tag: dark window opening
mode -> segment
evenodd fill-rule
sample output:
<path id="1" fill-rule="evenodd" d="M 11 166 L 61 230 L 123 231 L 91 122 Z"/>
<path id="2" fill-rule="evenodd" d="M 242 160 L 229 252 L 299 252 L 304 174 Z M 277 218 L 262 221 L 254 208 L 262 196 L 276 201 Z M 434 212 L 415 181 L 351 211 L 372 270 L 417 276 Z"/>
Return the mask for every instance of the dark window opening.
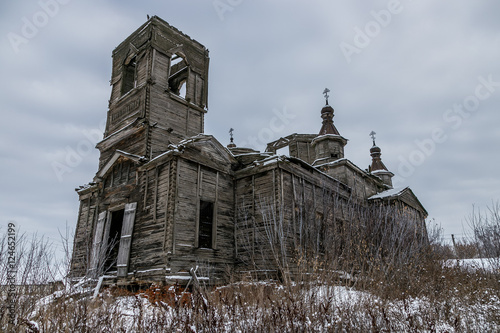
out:
<path id="1" fill-rule="evenodd" d="M 186 85 L 188 77 L 188 67 L 187 63 L 183 57 L 176 54 L 174 54 L 171 59 L 170 64 L 170 68 L 168 82 L 168 86 L 170 91 L 175 94 L 185 99 L 186 99 Z"/>
<path id="2" fill-rule="evenodd" d="M 201 200 L 200 203 L 199 227 L 198 234 L 198 248 L 212 248 L 213 218 L 214 207 L 214 203 Z"/>
<path id="3" fill-rule="evenodd" d="M 122 75 L 122 85 L 121 94 L 123 95 L 125 94 L 134 88 L 135 88 L 136 84 L 136 57 L 132 58 L 129 63 L 124 65 Z"/>
<path id="4" fill-rule="evenodd" d="M 331 154 L 331 157 L 334 158 L 338 158 L 338 154 Z"/>
<path id="5" fill-rule="evenodd" d="M 106 259 L 104 269 L 105 272 L 116 268 L 116 263 L 117 259 L 122 228 L 124 215 L 124 210 L 122 209 L 111 213 L 111 220 L 109 229 L 109 233 L 107 241 L 106 254 Z"/>

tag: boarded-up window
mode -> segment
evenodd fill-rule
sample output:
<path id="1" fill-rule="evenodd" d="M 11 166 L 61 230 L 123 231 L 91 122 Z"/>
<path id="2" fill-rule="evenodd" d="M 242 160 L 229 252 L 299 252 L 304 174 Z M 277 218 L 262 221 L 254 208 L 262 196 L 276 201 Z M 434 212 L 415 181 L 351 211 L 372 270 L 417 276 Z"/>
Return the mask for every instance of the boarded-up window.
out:
<path id="1" fill-rule="evenodd" d="M 93 276 L 99 274 L 98 270 L 99 262 L 101 258 L 101 247 L 103 236 L 104 226 L 106 221 L 107 213 L 106 211 L 99 213 L 97 224 L 95 230 L 91 255 L 90 266 L 90 275 Z"/>
<path id="2" fill-rule="evenodd" d="M 198 248 L 212 248 L 213 227 L 214 204 L 215 203 L 201 200 L 200 203 L 199 219 L 198 242 Z"/>
<path id="3" fill-rule="evenodd" d="M 120 240 L 117 262 L 117 277 L 123 277 L 127 275 L 132 238 L 133 229 L 134 227 L 135 215 L 137 203 L 130 203 L 125 205 L 123 223 Z"/>

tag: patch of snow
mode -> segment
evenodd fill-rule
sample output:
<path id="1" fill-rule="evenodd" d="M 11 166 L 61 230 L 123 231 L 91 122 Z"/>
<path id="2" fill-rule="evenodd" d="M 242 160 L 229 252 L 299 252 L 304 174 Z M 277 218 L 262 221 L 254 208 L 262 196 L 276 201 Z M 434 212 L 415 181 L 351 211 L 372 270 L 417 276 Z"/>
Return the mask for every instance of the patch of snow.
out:
<path id="1" fill-rule="evenodd" d="M 392 197 L 398 196 L 400 194 L 409 187 L 404 187 L 406 188 L 395 188 L 381 192 L 368 198 L 368 200 L 374 199 L 378 199 Z"/>
<path id="2" fill-rule="evenodd" d="M 382 170 L 382 169 L 380 170 L 376 170 L 371 172 L 372 174 L 383 173 L 387 173 L 390 171 L 386 170 Z"/>
<path id="3" fill-rule="evenodd" d="M 188 280 L 192 278 L 190 275 L 184 275 L 186 276 L 180 275 L 168 275 L 170 276 L 165 276 L 166 280 Z M 198 280 L 210 281 L 208 277 L 198 277 Z"/>
<path id="4" fill-rule="evenodd" d="M 451 259 L 444 262 L 445 267 L 459 267 L 471 271 L 483 270 L 487 272 L 494 272 L 500 269 L 500 258 L 473 258 L 469 259 Z"/>
<path id="5" fill-rule="evenodd" d="M 349 159 L 345 158 L 341 158 L 334 161 L 326 163 L 319 165 L 315 165 L 315 167 L 317 167 L 329 165 L 334 165 L 344 161 L 346 161 Z M 327 158 L 322 158 L 324 159 L 319 159 L 314 161 L 313 164 L 317 161 L 322 161 L 320 160 L 329 159 Z"/>

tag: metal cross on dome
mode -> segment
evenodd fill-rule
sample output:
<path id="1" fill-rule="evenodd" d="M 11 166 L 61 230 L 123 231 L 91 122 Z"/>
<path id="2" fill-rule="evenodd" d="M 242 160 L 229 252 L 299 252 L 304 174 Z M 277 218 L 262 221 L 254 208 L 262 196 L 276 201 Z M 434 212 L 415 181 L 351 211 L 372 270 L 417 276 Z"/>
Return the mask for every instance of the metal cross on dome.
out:
<path id="1" fill-rule="evenodd" d="M 372 131 L 371 132 L 369 135 L 371 136 L 371 137 L 373 141 L 374 146 L 375 144 L 375 140 L 376 136 L 375 138 L 376 132 Z"/>
<path id="2" fill-rule="evenodd" d="M 233 142 L 233 135 L 234 129 L 232 128 L 231 127 L 229 131 L 230 137 L 231 142 Z"/>
<path id="3" fill-rule="evenodd" d="M 327 94 L 331 91 L 327 88 L 325 88 L 323 92 L 324 95 L 326 100 L 326 105 L 328 105 L 328 101 L 329 95 Z"/>

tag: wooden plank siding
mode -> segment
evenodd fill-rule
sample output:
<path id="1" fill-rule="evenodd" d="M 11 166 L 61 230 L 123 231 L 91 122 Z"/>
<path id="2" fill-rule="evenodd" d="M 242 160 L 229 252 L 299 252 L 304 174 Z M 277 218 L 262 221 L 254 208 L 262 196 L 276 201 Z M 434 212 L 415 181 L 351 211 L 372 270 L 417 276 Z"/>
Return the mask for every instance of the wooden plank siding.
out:
<path id="1" fill-rule="evenodd" d="M 241 179 L 237 175 L 236 186 L 236 203 L 238 211 L 237 218 L 235 222 L 236 235 L 237 271 L 248 272 L 257 277 L 271 277 L 279 271 L 280 265 L 285 265 L 292 272 L 296 269 L 294 260 L 298 257 L 299 248 L 303 240 L 312 235 L 305 235 L 306 223 L 319 223 L 313 230 L 319 230 L 321 221 L 317 221 L 317 216 L 326 216 L 334 214 L 341 214 L 341 210 L 333 213 L 331 206 L 336 197 L 349 198 L 349 190 L 346 186 L 320 172 L 305 173 L 293 163 L 287 162 L 280 162 L 270 166 L 265 166 L 253 168 L 253 174 L 249 174 L 248 170 L 243 170 Z"/>
<path id="2" fill-rule="evenodd" d="M 204 266 L 205 270 L 212 272 L 214 279 L 220 279 L 232 264 L 234 259 L 234 228 L 233 219 L 234 215 L 233 198 L 233 180 L 231 175 L 222 173 L 207 166 L 196 163 L 192 161 L 179 158 L 177 162 L 182 171 L 179 175 L 177 200 L 176 201 L 174 236 L 175 240 L 175 251 L 170 258 L 171 272 L 187 272 L 191 267 Z M 198 248 L 197 239 L 197 223 L 199 204 L 200 199 L 214 203 L 214 224 L 212 249 Z"/>
<path id="3" fill-rule="evenodd" d="M 92 237 L 94 233 L 94 223 L 97 218 L 96 207 L 97 198 L 93 192 L 89 192 L 89 193 L 82 195 L 80 199 L 80 205 L 74 237 L 71 267 L 71 277 L 79 277 L 84 276 L 89 268 L 91 255 L 92 243 Z"/>

